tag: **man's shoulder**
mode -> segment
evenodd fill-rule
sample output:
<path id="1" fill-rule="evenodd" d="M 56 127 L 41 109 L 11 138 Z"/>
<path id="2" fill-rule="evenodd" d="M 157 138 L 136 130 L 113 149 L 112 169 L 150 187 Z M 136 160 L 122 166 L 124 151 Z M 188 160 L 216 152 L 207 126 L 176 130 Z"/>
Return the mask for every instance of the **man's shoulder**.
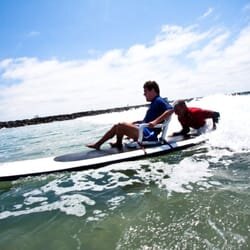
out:
<path id="1" fill-rule="evenodd" d="M 171 106 L 167 100 L 167 99 L 160 96 L 157 96 L 154 100 L 155 103 L 163 104 L 171 107 Z"/>

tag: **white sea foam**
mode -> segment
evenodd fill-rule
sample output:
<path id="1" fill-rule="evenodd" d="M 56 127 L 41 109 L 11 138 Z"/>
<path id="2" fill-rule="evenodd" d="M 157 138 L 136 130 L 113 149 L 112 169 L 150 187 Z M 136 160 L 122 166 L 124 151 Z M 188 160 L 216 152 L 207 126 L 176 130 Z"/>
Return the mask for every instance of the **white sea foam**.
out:
<path id="1" fill-rule="evenodd" d="M 4 219 L 13 216 L 15 217 L 18 216 L 30 214 L 44 212 L 50 211 L 59 210 L 62 212 L 64 212 L 69 215 L 82 216 L 86 213 L 85 205 L 82 203 L 86 203 L 88 205 L 94 205 L 95 203 L 94 201 L 85 196 L 77 194 L 73 194 L 75 195 L 65 195 L 60 197 L 60 200 L 54 202 L 48 203 L 49 202 L 44 202 L 34 207 L 27 207 L 27 205 L 31 205 L 28 202 L 35 198 L 33 197 L 28 197 L 27 199 L 28 203 L 24 202 L 25 206 L 24 208 L 24 204 L 20 209 L 13 211 L 5 211 L 0 213 L 0 219 Z M 38 198 L 34 200 L 40 199 L 40 201 L 47 200 L 43 197 L 36 197 Z M 32 204 L 35 202 L 31 203 Z"/>
<path id="2" fill-rule="evenodd" d="M 187 104 L 190 106 L 196 106 L 217 111 L 221 113 L 221 118 L 217 130 L 208 135 L 209 140 L 203 147 L 206 153 L 198 153 L 194 156 L 187 157 L 178 163 L 172 164 L 160 161 L 156 162 L 152 162 L 148 160 L 121 163 L 108 166 L 99 170 L 94 170 L 83 172 L 72 173 L 71 175 L 49 181 L 44 185 L 33 190 L 22 194 L 23 200 L 21 203 L 13 204 L 13 210 L 0 212 L 0 219 L 6 218 L 10 216 L 16 216 L 47 211 L 58 210 L 64 213 L 82 217 L 86 212 L 86 206 L 94 206 L 96 202 L 95 200 L 82 193 L 89 191 L 102 193 L 103 192 L 121 187 L 132 186 L 139 183 L 146 187 L 141 191 L 142 196 L 147 191 L 147 187 L 153 183 L 170 194 L 173 192 L 191 192 L 193 188 L 193 183 L 197 185 L 201 188 L 208 188 L 214 184 L 208 180 L 213 173 L 209 165 L 220 161 L 225 165 L 232 163 L 224 156 L 230 156 L 235 153 L 244 152 L 249 152 L 250 146 L 250 130 L 249 107 L 250 96 L 234 96 L 216 95 L 193 101 Z M 30 142 L 28 137 L 33 133 L 41 136 L 39 146 L 41 151 L 46 152 L 48 146 L 56 149 L 57 145 L 64 146 L 67 153 L 70 147 L 67 147 L 68 141 L 78 135 L 77 130 L 85 131 L 84 126 L 91 124 L 108 125 L 119 120 L 125 120 L 129 117 L 130 120 L 134 120 L 144 114 L 145 109 L 138 109 L 129 111 L 79 119 L 75 121 L 70 121 L 66 123 L 58 123 L 41 125 L 35 129 L 35 127 L 28 127 L 20 129 L 4 130 L 0 139 L 6 139 L 4 146 L 6 151 L 1 151 L 10 153 L 11 158 L 11 149 L 12 145 L 25 144 L 29 145 L 29 149 L 27 157 L 33 149 L 36 151 L 37 142 L 33 145 L 31 141 L 35 139 L 33 136 Z M 67 135 L 67 140 L 62 140 L 57 143 L 54 136 L 51 140 L 47 135 L 54 131 L 59 133 L 57 125 L 61 124 L 59 130 L 64 132 L 58 138 L 62 139 L 63 135 Z M 109 208 L 116 208 L 123 200 L 125 196 L 118 196 L 108 200 Z M 174 114 L 169 129 L 170 132 L 179 130 L 180 126 Z M 89 133 L 89 138 L 94 137 L 89 127 L 88 128 L 75 143 L 83 144 L 83 136 Z M 19 152 L 15 149 L 18 153 L 14 158 L 27 152 L 22 148 L 19 148 Z M 55 201 L 48 201 L 49 194 L 54 194 Z M 130 174 L 126 175 L 126 170 L 131 170 Z M 133 190 L 126 195 L 134 195 Z M 73 124 L 77 124 L 77 129 L 74 128 Z M 198 160 L 200 154 L 204 157 Z M 23 140 L 19 140 L 19 135 Z M 69 132 L 73 132 L 71 136 Z"/>
<path id="3" fill-rule="evenodd" d="M 192 186 L 189 184 L 198 183 L 204 187 L 205 186 L 201 184 L 203 183 L 207 183 L 207 178 L 213 175 L 212 174 L 211 170 L 209 170 L 209 166 L 208 162 L 204 161 L 195 161 L 194 159 L 190 158 L 186 158 L 181 161 L 178 165 L 173 165 L 169 171 L 169 176 L 170 178 L 160 180 L 159 185 L 167 189 L 170 193 L 173 192 L 179 192 L 183 193 L 192 191 Z M 208 184 L 207 187 L 209 187 Z"/>
<path id="4" fill-rule="evenodd" d="M 10 216 L 17 216 L 47 211 L 58 210 L 69 215 L 82 216 L 86 214 L 86 206 L 95 206 L 96 202 L 93 198 L 83 194 L 85 191 L 98 192 L 101 194 L 106 191 L 122 187 L 131 186 L 139 183 L 144 185 L 143 191 L 135 194 L 142 195 L 147 191 L 147 187 L 154 183 L 170 194 L 173 192 L 191 192 L 193 183 L 199 183 L 200 187 L 205 187 L 207 178 L 212 175 L 208 162 L 202 161 L 195 161 L 192 157 L 184 159 L 178 164 L 169 164 L 161 162 L 152 162 L 145 160 L 132 162 L 126 162 L 118 164 L 113 164 L 102 169 L 73 173 L 69 176 L 52 180 L 39 188 L 27 192 L 23 194 L 24 199 L 22 204 L 16 204 L 16 209 L 13 211 L 5 211 L 0 213 L 0 219 L 6 218 Z M 123 195 L 112 197 L 107 201 L 107 210 L 115 210 L 123 201 L 127 197 Z M 104 216 L 93 214 L 93 221 Z M 52 195 L 56 201 L 52 202 L 47 197 Z"/>
<path id="5" fill-rule="evenodd" d="M 193 189 L 189 184 L 198 183 L 203 187 L 210 187 L 211 185 L 207 184 L 207 180 L 212 174 L 212 170 L 209 169 L 209 162 L 200 160 L 198 161 L 191 157 L 190 158 L 186 158 L 177 164 L 170 164 L 162 162 L 151 162 L 147 160 L 136 161 L 132 164 L 128 162 L 118 164 L 114 164 L 107 167 L 102 171 L 108 171 L 112 177 L 111 179 L 114 181 L 113 187 L 121 186 L 132 185 L 136 183 L 142 183 L 148 185 L 154 183 L 160 187 L 160 188 L 164 189 L 170 193 L 173 192 L 189 192 Z M 128 178 L 119 179 L 125 175 L 118 172 L 121 171 L 126 171 L 130 170 L 134 171 L 134 175 Z M 115 173 L 111 171 L 115 169 Z M 104 188 L 108 188 L 107 186 Z"/>
<path id="6" fill-rule="evenodd" d="M 250 109 L 249 105 L 250 97 L 249 95 L 245 96 L 233 96 L 217 95 L 204 98 L 198 102 L 200 106 L 220 112 L 221 118 L 216 130 L 209 137 L 209 144 L 213 147 L 228 148 L 237 153 L 250 150 L 250 121 L 249 117 L 250 113 Z"/>
<path id="7" fill-rule="evenodd" d="M 116 196 L 118 197 L 114 197 L 107 201 L 107 202 L 110 207 L 110 208 L 108 209 L 113 210 L 120 205 L 120 204 L 124 199 L 125 201 L 125 196 Z"/>

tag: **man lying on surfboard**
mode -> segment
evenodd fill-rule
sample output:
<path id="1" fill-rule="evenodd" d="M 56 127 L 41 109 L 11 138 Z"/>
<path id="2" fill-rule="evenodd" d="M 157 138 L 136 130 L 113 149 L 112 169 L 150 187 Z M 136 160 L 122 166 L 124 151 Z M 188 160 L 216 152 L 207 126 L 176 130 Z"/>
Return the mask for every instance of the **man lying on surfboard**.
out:
<path id="1" fill-rule="evenodd" d="M 180 132 L 176 132 L 171 135 L 173 136 L 182 135 L 186 135 L 190 132 L 190 128 L 196 129 L 198 133 L 201 133 L 206 123 L 206 119 L 212 118 L 213 122 L 213 129 L 216 129 L 216 123 L 218 123 L 218 120 L 220 116 L 220 113 L 218 112 L 213 111 L 209 110 L 205 110 L 200 108 L 191 107 L 187 107 L 185 101 L 183 100 L 178 100 L 173 103 L 175 113 L 178 117 L 178 119 L 182 126 L 182 130 Z"/>
<path id="2" fill-rule="evenodd" d="M 161 130 L 154 128 L 154 126 L 162 122 L 169 117 L 170 117 L 173 112 L 172 106 L 164 99 L 160 95 L 160 90 L 158 84 L 154 81 L 147 81 L 144 85 L 144 95 L 147 101 L 151 102 L 149 107 L 143 120 L 142 123 L 149 123 L 149 128 L 144 128 L 143 135 L 145 140 L 157 140 L 157 136 Z M 93 148 L 99 150 L 102 144 L 108 140 L 116 136 L 116 142 L 110 144 L 112 147 L 116 147 L 120 149 L 122 148 L 122 141 L 124 135 L 136 141 L 138 140 L 139 134 L 139 126 L 138 126 L 140 122 L 136 122 L 132 123 L 122 122 L 124 123 L 119 123 L 114 125 L 110 130 L 106 132 L 102 138 L 96 142 L 92 144 L 87 144 L 88 147 Z"/>

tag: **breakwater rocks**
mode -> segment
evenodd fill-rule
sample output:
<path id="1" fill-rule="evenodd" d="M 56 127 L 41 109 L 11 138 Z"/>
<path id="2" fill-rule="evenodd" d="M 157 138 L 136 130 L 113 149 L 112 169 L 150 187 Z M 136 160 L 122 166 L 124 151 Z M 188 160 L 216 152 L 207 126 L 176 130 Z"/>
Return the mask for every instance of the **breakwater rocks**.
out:
<path id="1" fill-rule="evenodd" d="M 27 119 L 11 121 L 7 121 L 1 122 L 0 120 L 0 129 L 3 128 L 8 128 L 19 127 L 23 126 L 40 124 L 44 123 L 48 123 L 57 121 L 61 121 L 75 119 L 81 117 L 87 116 L 91 116 L 108 113 L 126 111 L 130 109 L 134 109 L 147 106 L 147 104 L 142 104 L 144 105 L 138 105 L 122 107 L 114 108 L 99 110 L 88 111 L 80 112 L 69 114 L 65 114 L 52 116 L 40 117 L 36 117 L 31 119 Z"/>
<path id="2" fill-rule="evenodd" d="M 145 107 L 149 105 L 147 104 L 141 104 L 143 105 L 138 105 L 122 107 L 114 108 L 99 110 L 86 111 L 69 114 L 65 114 L 52 116 L 40 117 L 36 117 L 31 119 L 27 119 L 11 121 L 7 121 L 1 122 L 0 120 L 0 129 L 3 128 L 8 128 L 19 127 L 23 126 L 40 124 L 44 123 L 48 123 L 57 121 L 61 121 L 75 119 L 80 117 L 97 115 L 102 114 L 108 113 L 125 111 L 142 107 Z M 238 92 L 229 94 L 230 95 L 249 95 L 250 91 L 246 91 L 242 92 Z M 182 99 L 188 102 L 193 100 L 203 98 L 201 97 L 196 97 L 194 98 Z M 170 103 L 172 102 L 174 101 L 170 101 Z"/>

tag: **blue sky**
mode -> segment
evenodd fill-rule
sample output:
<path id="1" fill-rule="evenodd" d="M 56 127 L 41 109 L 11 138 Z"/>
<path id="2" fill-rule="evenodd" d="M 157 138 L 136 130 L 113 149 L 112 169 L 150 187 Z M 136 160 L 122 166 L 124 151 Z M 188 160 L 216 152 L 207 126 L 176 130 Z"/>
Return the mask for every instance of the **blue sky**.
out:
<path id="1" fill-rule="evenodd" d="M 183 25 L 187 26 L 190 25 L 209 10 L 216 9 L 217 13 L 213 18 L 204 18 L 199 24 L 201 29 L 213 25 L 220 25 L 234 28 L 236 30 L 246 23 L 242 15 L 242 7 L 246 5 L 250 1 L 234 1 L 230 0 L 218 1 L 189 1 L 179 0 L 175 1 L 159 0 L 128 0 L 124 1 L 120 0 L 76 0 L 72 1 L 64 0 L 54 0 L 50 1 L 42 0 L 1 0 L 0 4 L 1 10 L 0 18 L 1 28 L 0 30 L 1 36 L 0 59 L 12 57 L 37 57 L 43 59 L 54 57 L 64 60 L 73 59 L 82 59 L 92 55 L 94 51 L 101 53 L 114 48 L 127 48 L 137 43 L 149 43 L 155 35 L 160 32 L 162 25 L 166 24 Z"/>
<path id="2" fill-rule="evenodd" d="M 144 102 L 141 86 L 145 80 L 152 79 L 157 80 L 161 87 L 163 96 L 168 96 L 170 99 L 242 91 L 249 91 L 249 83 L 250 39 L 250 1 L 217 0 L 209 1 L 125 0 L 50 0 L 0 0 L 0 120 L 15 119 L 85 110 L 135 104 Z"/>

